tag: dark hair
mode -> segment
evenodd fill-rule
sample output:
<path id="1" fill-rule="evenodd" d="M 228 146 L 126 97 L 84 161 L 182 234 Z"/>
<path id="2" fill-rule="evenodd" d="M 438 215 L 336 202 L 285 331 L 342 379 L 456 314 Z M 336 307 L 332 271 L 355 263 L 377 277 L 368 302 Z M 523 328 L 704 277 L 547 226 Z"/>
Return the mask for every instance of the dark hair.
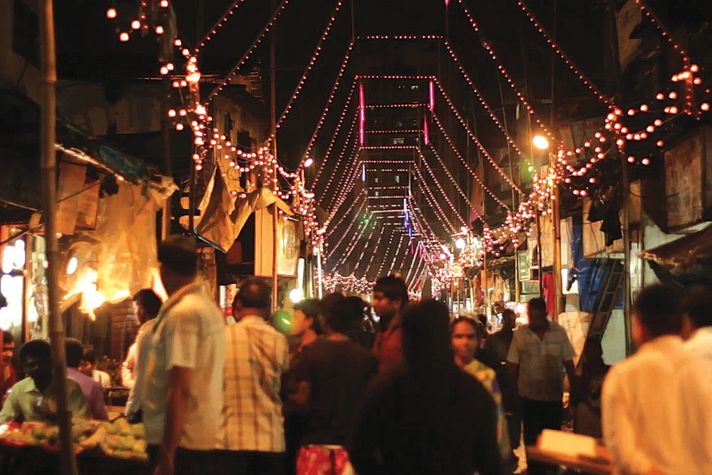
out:
<path id="1" fill-rule="evenodd" d="M 13 335 L 8 331 L 3 331 L 3 345 L 14 344 L 15 342 Z"/>
<path id="2" fill-rule="evenodd" d="M 75 368 L 79 367 L 84 356 L 84 349 L 81 342 L 79 340 L 72 338 L 67 338 L 65 341 L 66 363 L 68 367 Z"/>
<path id="3" fill-rule="evenodd" d="M 544 313 L 545 314 L 547 314 L 547 310 L 546 303 L 544 299 L 540 297 L 536 297 L 528 301 L 528 308 L 531 309 L 540 311 Z"/>
<path id="4" fill-rule="evenodd" d="M 471 325 L 474 331 L 476 338 L 481 340 L 484 336 L 484 331 L 481 323 L 478 321 L 468 317 L 461 316 L 453 320 L 450 326 L 450 335 L 452 336 L 456 325 L 463 322 Z"/>
<path id="5" fill-rule="evenodd" d="M 158 245 L 158 259 L 160 263 L 174 273 L 186 276 L 195 276 L 197 273 L 197 267 L 198 257 L 196 251 L 196 246 L 195 239 L 192 237 L 177 235 L 171 235 Z"/>
<path id="6" fill-rule="evenodd" d="M 325 323 L 332 331 L 340 333 L 348 334 L 353 327 L 352 312 L 349 311 L 349 303 L 346 297 L 340 293 L 335 292 L 325 296 L 322 300 L 322 306 Z"/>
<path id="7" fill-rule="evenodd" d="M 683 309 L 685 314 L 687 314 L 694 326 L 698 328 L 712 325 L 712 289 L 709 285 L 697 284 L 688 289 L 683 298 Z"/>
<path id="8" fill-rule="evenodd" d="M 403 347 L 405 359 L 409 368 L 417 370 L 450 364 L 454 364 L 450 340 L 449 308 L 442 302 L 431 299 L 427 299 L 407 306 L 404 311 L 402 324 L 403 334 Z"/>
<path id="9" fill-rule="evenodd" d="M 306 299 L 294 305 L 293 310 L 298 310 L 304 313 L 304 315 L 312 320 L 312 329 L 320 336 L 323 332 L 319 317 L 322 313 L 322 307 L 320 301 L 317 299 Z"/>
<path id="10" fill-rule="evenodd" d="M 680 294 L 677 288 L 667 285 L 657 284 L 644 288 L 638 295 L 633 305 L 633 312 L 637 314 L 639 320 L 651 336 L 656 337 L 668 334 L 679 334 L 682 327 L 682 304 Z"/>
<path id="11" fill-rule="evenodd" d="M 373 291 L 376 292 L 382 292 L 385 296 L 387 298 L 391 300 L 401 300 L 401 310 L 408 302 L 408 290 L 405 282 L 401 278 L 390 275 L 378 279 L 375 284 Z"/>
<path id="12" fill-rule="evenodd" d="M 516 313 L 512 310 L 508 308 L 505 308 L 502 312 L 502 319 L 503 321 L 508 318 L 512 318 L 512 319 L 516 320 Z"/>
<path id="13" fill-rule="evenodd" d="M 158 313 L 162 304 L 161 300 L 155 292 L 151 289 L 146 288 L 140 290 L 134 295 L 133 300 L 140 304 L 144 308 L 146 313 L 150 316 L 155 317 Z"/>
<path id="14" fill-rule="evenodd" d="M 93 365 L 97 364 L 96 363 L 97 358 L 94 350 L 92 349 L 87 349 L 87 350 L 83 352 L 82 359 L 82 361 L 90 363 Z"/>
<path id="15" fill-rule="evenodd" d="M 24 362 L 28 357 L 36 357 L 47 361 L 51 361 L 51 348 L 49 343 L 44 340 L 32 340 L 23 344 L 19 352 L 20 361 Z"/>
<path id="16" fill-rule="evenodd" d="M 271 287 L 263 280 L 255 277 L 251 277 L 244 280 L 239 287 L 234 299 L 233 306 L 234 306 L 236 302 L 240 302 L 243 308 L 254 308 L 268 310 L 271 304 Z"/>

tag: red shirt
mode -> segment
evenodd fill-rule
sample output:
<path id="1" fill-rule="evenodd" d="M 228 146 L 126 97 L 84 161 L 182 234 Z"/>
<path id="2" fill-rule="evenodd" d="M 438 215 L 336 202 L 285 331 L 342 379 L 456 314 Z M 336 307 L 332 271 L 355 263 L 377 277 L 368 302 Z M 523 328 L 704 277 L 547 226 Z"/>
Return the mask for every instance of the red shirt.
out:
<path id="1" fill-rule="evenodd" d="M 402 341 L 402 329 L 400 316 L 396 316 L 389 324 L 387 329 L 377 335 L 376 341 L 374 347 L 374 352 L 379 362 L 379 373 L 386 371 L 400 364 L 403 360 Z"/>

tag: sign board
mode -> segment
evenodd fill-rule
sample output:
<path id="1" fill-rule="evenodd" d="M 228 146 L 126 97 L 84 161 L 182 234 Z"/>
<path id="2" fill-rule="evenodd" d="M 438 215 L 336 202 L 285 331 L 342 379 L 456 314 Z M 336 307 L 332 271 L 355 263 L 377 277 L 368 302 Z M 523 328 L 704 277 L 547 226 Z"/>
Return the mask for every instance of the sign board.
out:
<path id="1" fill-rule="evenodd" d="M 704 181 L 703 164 L 704 138 L 703 133 L 698 133 L 665 152 L 665 200 L 667 225 L 669 229 L 680 229 L 697 223 L 703 220 L 703 185 Z"/>
<path id="2" fill-rule="evenodd" d="M 299 253 L 299 241 L 297 223 L 283 216 L 279 216 L 277 222 L 277 271 L 279 276 L 292 277 L 296 276 Z M 272 216 L 274 206 L 255 210 L 255 276 L 270 277 L 272 273 L 273 234 L 272 227 Z"/>

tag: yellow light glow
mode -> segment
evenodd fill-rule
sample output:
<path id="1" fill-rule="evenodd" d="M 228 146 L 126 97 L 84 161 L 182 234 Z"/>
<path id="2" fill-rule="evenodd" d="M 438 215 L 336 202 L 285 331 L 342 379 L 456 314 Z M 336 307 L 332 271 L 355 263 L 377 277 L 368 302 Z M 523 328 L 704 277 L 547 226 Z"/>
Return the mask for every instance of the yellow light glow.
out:
<path id="1" fill-rule="evenodd" d="M 541 135 L 535 135 L 532 140 L 533 145 L 538 149 L 541 150 L 547 150 L 549 147 L 549 142 L 547 138 Z"/>

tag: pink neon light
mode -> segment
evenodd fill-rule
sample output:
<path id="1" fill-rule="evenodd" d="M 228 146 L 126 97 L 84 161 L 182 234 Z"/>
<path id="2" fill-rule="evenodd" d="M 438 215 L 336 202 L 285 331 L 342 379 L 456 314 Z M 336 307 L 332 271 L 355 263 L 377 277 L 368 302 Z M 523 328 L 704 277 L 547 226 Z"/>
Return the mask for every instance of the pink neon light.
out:
<path id="1" fill-rule="evenodd" d="M 359 83 L 359 143 L 362 147 L 364 145 L 365 135 L 365 97 L 363 83 Z"/>
<path id="2" fill-rule="evenodd" d="M 429 145 L 430 141 L 429 140 L 429 134 L 427 116 L 424 116 L 423 121 L 423 129 L 424 143 L 425 145 Z"/>
<path id="3" fill-rule="evenodd" d="M 434 112 L 435 102 L 435 94 L 434 81 L 431 79 L 429 82 L 429 107 L 431 112 Z M 446 3 L 447 5 L 447 0 Z"/>

